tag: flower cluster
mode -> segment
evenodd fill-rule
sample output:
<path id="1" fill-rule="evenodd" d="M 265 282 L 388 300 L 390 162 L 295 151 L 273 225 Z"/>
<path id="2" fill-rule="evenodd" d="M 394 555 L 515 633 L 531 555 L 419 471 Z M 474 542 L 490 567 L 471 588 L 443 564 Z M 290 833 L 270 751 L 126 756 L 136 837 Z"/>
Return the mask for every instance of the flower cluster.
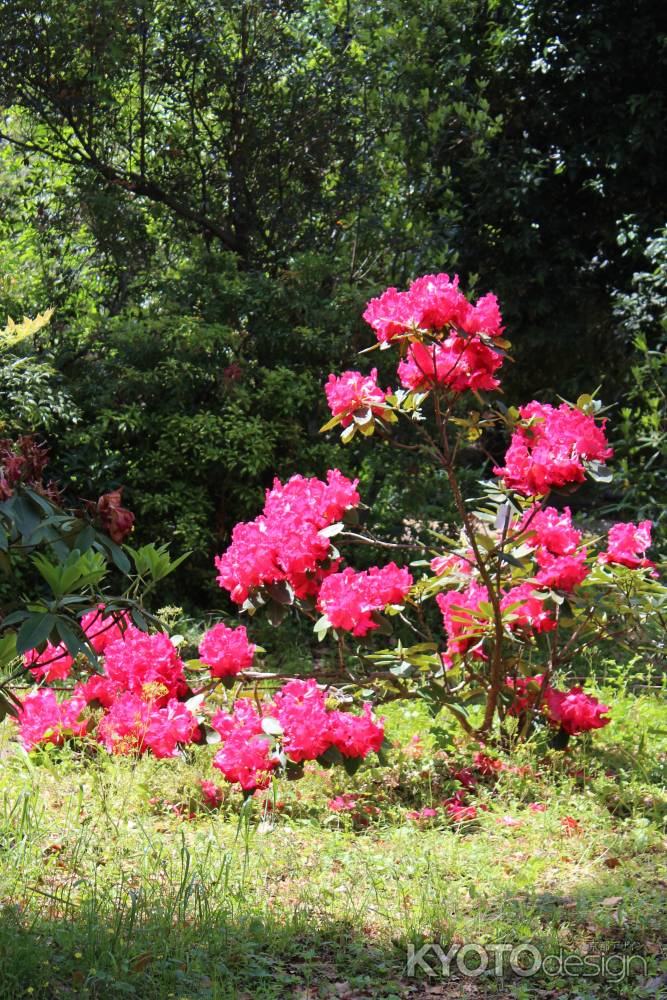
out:
<path id="1" fill-rule="evenodd" d="M 539 570 L 535 578 L 538 583 L 545 587 L 571 592 L 584 581 L 589 572 L 586 565 L 587 549 L 581 545 L 583 534 L 572 525 L 571 510 L 566 506 L 561 513 L 552 507 L 540 508 L 538 504 L 524 515 L 523 521 L 528 539 L 535 545 L 535 557 Z"/>
<path id="2" fill-rule="evenodd" d="M 44 649 L 40 652 L 36 649 L 29 650 L 24 656 L 23 661 L 25 666 L 29 668 L 35 680 L 49 682 L 66 679 L 70 674 L 74 662 L 64 644 L 54 645 L 47 641 Z"/>
<path id="3" fill-rule="evenodd" d="M 325 386 L 325 392 L 330 409 L 333 416 L 342 416 L 341 424 L 344 428 L 351 423 L 355 414 L 369 411 L 375 416 L 381 416 L 385 408 L 384 404 L 389 391 L 383 391 L 377 384 L 377 369 L 373 369 L 368 377 L 357 371 L 345 371 L 338 377 L 331 373 Z"/>
<path id="4" fill-rule="evenodd" d="M 26 696 L 19 710 L 17 719 L 21 741 L 26 750 L 30 750 L 41 744 L 50 743 L 58 746 L 63 744 L 67 736 L 82 736 L 86 733 L 87 721 L 80 718 L 87 704 L 83 697 L 75 695 L 59 702 L 54 691 L 47 688 L 40 688 Z"/>
<path id="5" fill-rule="evenodd" d="M 604 431 L 604 421 L 599 426 L 593 416 L 564 402 L 557 408 L 533 401 L 519 408 L 521 421 L 517 424 L 505 457 L 505 466 L 493 468 L 495 474 L 502 477 L 506 486 L 526 496 L 546 495 L 554 488 L 561 488 L 585 481 L 585 462 L 603 462 L 614 453 L 608 446 Z"/>
<path id="6" fill-rule="evenodd" d="M 149 702 L 127 690 L 116 699 L 99 723 L 97 731 L 99 740 L 111 754 L 143 753 L 149 750 L 158 758 L 172 758 L 178 756 L 178 743 L 190 743 L 200 735 L 196 718 L 183 703 L 171 698 L 161 708 L 154 702 Z"/>
<path id="7" fill-rule="evenodd" d="M 560 692 L 552 688 L 548 688 L 545 699 L 548 717 L 553 724 L 559 724 L 568 735 L 577 735 L 590 730 L 602 728 L 612 720 L 604 716 L 610 711 L 610 707 L 603 705 L 594 697 L 587 694 L 579 687 L 574 687 L 568 692 Z"/>
<path id="8" fill-rule="evenodd" d="M 263 513 L 253 521 L 240 523 L 233 530 L 231 544 L 224 554 L 215 559 L 219 585 L 229 591 L 233 601 L 242 604 L 259 588 L 285 582 L 291 586 L 296 596 L 301 598 L 317 593 L 322 579 L 332 570 L 332 566 L 323 565 L 329 557 L 331 543 L 323 530 L 340 520 L 346 511 L 357 506 L 360 497 L 356 489 L 357 481 L 350 481 L 337 470 L 329 470 L 326 483 L 315 478 L 293 477 L 283 485 L 277 480 L 267 494 Z"/>
<path id="9" fill-rule="evenodd" d="M 48 641 L 41 653 L 36 649 L 29 650 L 24 656 L 23 662 L 30 670 L 36 680 L 49 682 L 68 679 L 74 662 L 65 645 L 61 643 L 55 646 Z M 121 638 L 128 624 L 127 615 L 114 613 L 104 617 L 105 605 L 99 605 L 97 609 L 89 612 L 82 617 L 80 624 L 90 645 L 98 655 L 103 653 L 109 644 Z"/>
<path id="10" fill-rule="evenodd" d="M 382 720 L 376 721 L 372 718 L 370 704 L 364 704 L 362 715 L 358 716 L 328 706 L 324 693 L 313 679 L 305 681 L 296 679 L 285 684 L 272 700 L 259 706 L 249 699 L 239 699 L 231 712 L 217 711 L 210 723 L 220 734 L 223 743 L 212 762 L 228 781 L 240 784 L 244 790 L 266 787 L 272 771 L 280 765 L 278 749 L 266 732 L 275 733 L 282 755 L 295 764 L 319 758 L 333 747 L 347 758 L 364 758 L 371 752 L 380 750 L 384 736 Z"/>
<path id="11" fill-rule="evenodd" d="M 165 705 L 169 699 L 181 697 L 187 689 L 182 662 L 169 636 L 165 633 L 147 634 L 130 625 L 121 639 L 110 644 L 105 651 L 104 673 L 111 682 L 115 683 L 119 691 L 130 692 L 158 705 Z"/>
<path id="12" fill-rule="evenodd" d="M 382 610 L 389 605 L 402 605 L 413 583 L 412 575 L 404 568 L 400 568 L 393 562 L 381 568 L 373 567 L 366 571 L 357 572 L 350 568 L 330 575 L 322 582 L 317 603 L 319 608 L 334 628 L 352 632 L 355 636 L 362 636 L 379 626 L 373 618 L 373 612 Z"/>
<path id="13" fill-rule="evenodd" d="M 493 615 L 487 588 L 479 584 L 473 578 L 464 591 L 451 590 L 437 595 L 436 600 L 441 611 L 448 640 L 447 650 L 442 659 L 447 668 L 453 665 L 452 656 L 470 654 L 475 658 L 483 660 L 487 658 L 483 648 L 483 640 L 492 627 Z M 500 608 L 508 628 L 513 631 L 526 630 L 537 633 L 551 631 L 557 626 L 552 612 L 544 605 L 548 595 L 538 592 L 532 583 L 524 582 L 501 593 Z"/>
<path id="14" fill-rule="evenodd" d="M 504 361 L 502 355 L 481 342 L 478 338 L 466 339 L 452 333 L 442 342 L 435 342 L 427 345 L 417 341 L 411 344 L 406 358 L 399 363 L 398 376 L 402 385 L 411 391 L 428 390 L 437 385 L 459 393 L 469 390 L 494 390 L 501 384 L 495 374 Z"/>
<path id="15" fill-rule="evenodd" d="M 177 757 L 179 745 L 197 740 L 200 734 L 197 719 L 182 701 L 188 692 L 182 662 L 168 635 L 164 633 L 146 634 L 129 625 L 123 616 L 103 616 L 104 608 L 100 607 L 82 618 L 82 626 L 96 652 L 104 658 L 102 674 L 95 674 L 75 686 L 72 695 L 59 701 L 54 689 L 42 688 L 24 700 L 18 718 L 20 738 L 27 749 L 46 742 L 61 744 L 66 737 L 88 735 L 114 754 L 143 753 L 149 751 L 159 757 Z M 57 654 L 61 648 L 47 645 L 44 651 L 30 659 L 31 669 L 42 681 L 60 680 L 72 670 L 72 657 Z M 104 710 L 95 730 L 90 732 L 94 717 L 88 709 L 100 706 Z"/>
<path id="16" fill-rule="evenodd" d="M 602 728 L 612 720 L 608 717 L 604 718 L 610 711 L 610 707 L 603 705 L 593 696 L 586 694 L 581 688 L 576 686 L 564 693 L 543 682 L 543 674 L 524 678 L 506 678 L 506 685 L 514 691 L 514 699 L 509 715 L 520 715 L 534 707 L 541 691 L 543 698 L 543 711 L 548 721 L 555 726 L 559 726 L 569 735 L 578 735 L 589 730 Z"/>
<path id="17" fill-rule="evenodd" d="M 398 375 L 402 385 L 412 391 L 432 389 L 436 384 L 457 393 L 469 390 L 494 390 L 500 383 L 494 373 L 502 366 L 503 356 L 493 341 L 504 331 L 496 297 L 490 292 L 472 305 L 459 289 L 457 275 L 452 281 L 446 273 L 416 278 L 407 291 L 401 292 L 392 287 L 368 304 L 363 316 L 374 330 L 379 341 L 385 345 L 398 337 L 409 335 L 411 342 L 407 355 L 399 364 Z"/>
<path id="18" fill-rule="evenodd" d="M 480 298 L 473 307 L 458 287 L 458 275 L 451 280 L 447 274 L 429 275 L 416 279 L 405 292 L 400 292 L 395 288 L 389 288 L 380 297 L 372 299 L 368 304 L 362 318 L 374 329 L 379 342 L 388 342 L 398 336 L 418 330 L 425 331 L 440 331 L 447 327 L 455 328 L 471 336 L 482 334 L 492 337 L 502 334 L 502 321 L 496 297 L 490 293 Z"/>
<path id="19" fill-rule="evenodd" d="M 607 551 L 600 554 L 599 558 L 601 562 L 620 565 L 633 569 L 648 568 L 653 569 L 656 564 L 644 556 L 651 543 L 651 535 L 652 521 L 646 520 L 636 525 L 631 522 L 614 524 L 609 530 Z M 657 576 L 657 572 L 651 575 Z"/>
<path id="20" fill-rule="evenodd" d="M 206 632 L 199 646 L 199 653 L 201 661 L 210 667 L 212 677 L 220 677 L 234 675 L 248 668 L 252 665 L 255 648 L 254 644 L 248 641 L 246 628 L 242 626 L 232 629 L 220 622 Z"/>

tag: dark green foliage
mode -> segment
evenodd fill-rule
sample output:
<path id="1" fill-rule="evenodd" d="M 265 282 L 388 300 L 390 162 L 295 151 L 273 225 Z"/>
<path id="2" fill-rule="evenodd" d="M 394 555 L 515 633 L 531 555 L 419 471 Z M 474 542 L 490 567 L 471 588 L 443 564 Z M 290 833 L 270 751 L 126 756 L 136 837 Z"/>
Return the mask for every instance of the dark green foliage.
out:
<path id="1" fill-rule="evenodd" d="M 383 0 L 379 3 L 243 0 L 165 2 L 6 0 L 0 12 L 0 206 L 0 318 L 55 306 L 55 318 L 20 369 L 10 370 L 0 393 L 8 428 L 41 431 L 48 438 L 56 470 L 77 492 L 93 497 L 124 482 L 141 541 L 158 537 L 194 550 L 189 581 L 200 601 L 212 583 L 211 552 L 224 546 L 236 520 L 255 516 L 273 475 L 321 474 L 333 463 L 353 472 L 357 457 L 317 438 L 326 413 L 321 387 L 329 372 L 371 365 L 355 353 L 370 342 L 361 317 L 364 302 L 385 287 L 434 270 L 458 271 L 466 290 L 498 292 L 518 365 L 503 378 L 509 397 L 552 399 L 557 391 L 572 399 L 602 383 L 605 402 L 618 402 L 635 385 L 621 433 L 640 427 L 655 455 L 655 393 L 641 387 L 658 376 L 655 357 L 631 371 L 632 339 L 646 324 L 614 315 L 616 296 L 632 292 L 632 273 L 647 270 L 643 249 L 667 215 L 664 181 L 665 26 L 655 0 L 601 2 Z M 361 466 L 365 502 L 374 503 L 381 528 L 400 535 L 405 502 L 425 517 L 449 503 L 443 483 L 424 478 L 407 455 L 379 454 Z M 663 487 L 657 477 L 641 503 L 646 516 L 655 516 Z M 470 450 L 471 479 L 483 459 Z M 486 442 L 491 453 L 502 454 L 501 440 Z M 650 268 L 659 268 L 660 241 Z"/>

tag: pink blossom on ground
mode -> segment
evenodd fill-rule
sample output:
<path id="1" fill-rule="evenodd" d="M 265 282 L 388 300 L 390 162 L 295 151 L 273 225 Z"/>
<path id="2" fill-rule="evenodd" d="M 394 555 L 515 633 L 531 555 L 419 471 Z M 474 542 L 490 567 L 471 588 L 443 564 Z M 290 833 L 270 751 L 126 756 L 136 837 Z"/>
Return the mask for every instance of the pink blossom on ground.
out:
<path id="1" fill-rule="evenodd" d="M 546 804 L 538 802 L 528 803 L 528 808 L 535 813 L 541 813 L 545 812 L 547 808 Z"/>
<path id="2" fill-rule="evenodd" d="M 583 829 L 577 820 L 570 816 L 561 817 L 560 823 L 566 836 L 572 836 L 583 833 Z"/>
<path id="3" fill-rule="evenodd" d="M 509 815 L 504 815 L 498 818 L 497 822 L 501 825 L 508 827 L 518 827 L 522 825 L 522 820 L 513 817 Z"/>
<path id="4" fill-rule="evenodd" d="M 223 790 L 212 781 L 201 779 L 200 785 L 204 799 L 207 805 L 212 808 L 218 808 L 222 802 L 223 798 Z"/>
<path id="5" fill-rule="evenodd" d="M 328 802 L 328 809 L 334 812 L 353 812 L 357 807 L 358 796 L 350 793 L 345 793 L 340 796 L 337 796 Z"/>
<path id="6" fill-rule="evenodd" d="M 427 821 L 437 817 L 439 811 L 435 808 L 429 807 L 425 807 L 419 810 L 411 810 L 406 813 L 406 818 L 419 822 Z"/>

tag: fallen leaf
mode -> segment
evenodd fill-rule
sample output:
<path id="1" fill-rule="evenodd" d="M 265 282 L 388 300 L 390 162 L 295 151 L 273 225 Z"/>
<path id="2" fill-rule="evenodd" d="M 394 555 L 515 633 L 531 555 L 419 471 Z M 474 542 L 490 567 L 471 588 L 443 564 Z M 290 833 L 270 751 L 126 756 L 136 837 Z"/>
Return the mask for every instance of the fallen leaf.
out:
<path id="1" fill-rule="evenodd" d="M 616 906 L 623 901 L 621 896 L 614 896 L 612 897 L 608 897 L 602 900 L 600 905 L 607 906 Z"/>

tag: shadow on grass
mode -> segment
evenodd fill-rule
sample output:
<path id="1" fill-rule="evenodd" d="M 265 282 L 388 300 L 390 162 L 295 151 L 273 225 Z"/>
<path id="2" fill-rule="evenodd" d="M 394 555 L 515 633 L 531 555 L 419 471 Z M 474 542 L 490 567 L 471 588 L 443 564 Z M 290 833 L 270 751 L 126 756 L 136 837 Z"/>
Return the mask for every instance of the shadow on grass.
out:
<path id="1" fill-rule="evenodd" d="M 619 886 L 611 876 L 584 883 L 566 895 L 535 891 L 492 897 L 476 895 L 478 926 L 486 926 L 486 933 L 466 937 L 465 920 L 452 913 L 432 912 L 416 934 L 375 928 L 361 920 L 331 918 L 316 906 L 271 907 L 243 915 L 243 900 L 237 897 L 226 909 L 211 910 L 207 895 L 194 888 L 182 892 L 177 909 L 167 891 L 147 899 L 128 883 L 119 890 L 115 907 L 109 897 L 98 898 L 92 885 L 75 906 L 63 908 L 63 895 L 44 893 L 21 902 L 4 900 L 0 914 L 0 996 L 2 1000 L 71 998 L 93 1000 L 128 996 L 150 1000 L 265 1000 L 337 997 L 341 1000 L 443 997 L 447 1000 L 562 997 L 593 998 L 664 997 L 667 978 L 658 974 L 655 955 L 645 950 L 654 900 L 639 893 L 632 899 L 611 895 Z M 487 941 L 520 949 L 511 954 L 488 948 L 486 973 L 470 975 L 484 959 L 479 948 Z M 548 956 L 558 956 L 526 977 L 510 965 L 529 967 Z M 443 965 L 443 958 L 454 946 L 462 949 Z M 568 945 L 563 947 L 563 925 L 569 926 Z M 565 954 L 580 956 L 563 968 Z M 407 968 L 412 953 L 415 970 Z M 440 944 L 440 953 L 428 945 Z"/>

